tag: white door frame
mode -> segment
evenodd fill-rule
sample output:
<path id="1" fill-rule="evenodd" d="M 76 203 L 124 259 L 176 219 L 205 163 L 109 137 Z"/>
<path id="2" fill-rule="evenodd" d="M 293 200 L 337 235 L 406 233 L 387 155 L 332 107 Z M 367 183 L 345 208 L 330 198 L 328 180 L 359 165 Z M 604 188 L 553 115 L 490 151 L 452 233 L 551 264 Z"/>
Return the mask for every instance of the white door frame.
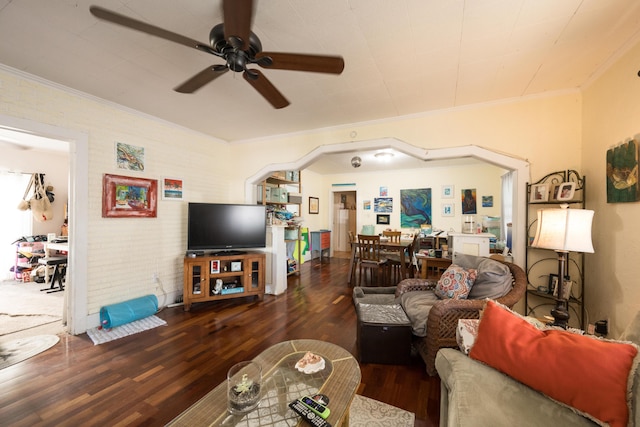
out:
<path id="1" fill-rule="evenodd" d="M 68 206 L 69 218 L 69 239 L 68 270 L 65 294 L 67 320 L 66 331 L 72 334 L 76 335 L 86 332 L 88 303 L 87 276 L 88 228 L 89 209 L 88 204 L 89 197 L 88 184 L 88 134 L 82 132 L 0 114 L 0 128 L 22 131 L 48 138 L 61 140 L 69 143 L 69 198 Z"/>

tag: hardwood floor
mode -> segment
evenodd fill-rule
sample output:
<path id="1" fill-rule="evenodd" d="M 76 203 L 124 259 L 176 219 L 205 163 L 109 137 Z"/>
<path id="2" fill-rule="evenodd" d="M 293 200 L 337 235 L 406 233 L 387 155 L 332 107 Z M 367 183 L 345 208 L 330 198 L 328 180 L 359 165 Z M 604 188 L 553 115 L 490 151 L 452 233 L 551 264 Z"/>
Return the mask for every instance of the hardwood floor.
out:
<path id="1" fill-rule="evenodd" d="M 172 419 L 225 379 L 228 368 L 238 361 L 251 359 L 266 348 L 280 341 L 299 338 L 310 338 L 328 341 L 341 346 L 356 356 L 356 318 L 351 296 L 352 289 L 347 285 L 348 259 L 332 258 L 321 264 L 316 260 L 303 264 L 300 275 L 290 277 L 286 294 L 277 296 L 265 295 L 263 302 L 256 299 L 238 299 L 192 305 L 191 312 L 184 312 L 182 307 L 165 309 L 156 315 L 167 321 L 168 325 L 101 345 L 95 346 L 86 334 L 75 336 L 63 335 L 59 344 L 44 353 L 0 371 L 0 425 L 21 426 L 161 426 Z M 415 356 L 410 365 L 391 365 L 361 364 L 362 381 L 357 393 L 416 413 L 416 426 L 438 426 L 440 381 L 426 374 L 424 363 Z"/>

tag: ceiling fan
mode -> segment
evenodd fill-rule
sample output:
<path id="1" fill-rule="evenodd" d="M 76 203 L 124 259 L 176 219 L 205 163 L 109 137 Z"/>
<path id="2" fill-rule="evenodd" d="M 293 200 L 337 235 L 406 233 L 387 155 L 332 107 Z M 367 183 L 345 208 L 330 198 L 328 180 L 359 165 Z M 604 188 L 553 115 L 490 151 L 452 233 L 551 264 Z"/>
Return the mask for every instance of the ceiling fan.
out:
<path id="1" fill-rule="evenodd" d="M 211 54 L 224 59 L 226 63 L 209 66 L 173 89 L 182 93 L 193 93 L 208 83 L 230 70 L 243 73 L 243 78 L 275 108 L 284 108 L 290 103 L 267 78 L 260 70 L 247 67 L 254 64 L 264 68 L 339 74 L 344 70 L 344 61 L 342 57 L 291 53 L 263 52 L 260 40 L 250 29 L 253 10 L 253 0 L 223 0 L 224 23 L 217 24 L 210 30 L 209 45 L 190 38 L 109 10 L 95 5 L 90 7 L 90 12 L 97 18 L 132 29 Z"/>

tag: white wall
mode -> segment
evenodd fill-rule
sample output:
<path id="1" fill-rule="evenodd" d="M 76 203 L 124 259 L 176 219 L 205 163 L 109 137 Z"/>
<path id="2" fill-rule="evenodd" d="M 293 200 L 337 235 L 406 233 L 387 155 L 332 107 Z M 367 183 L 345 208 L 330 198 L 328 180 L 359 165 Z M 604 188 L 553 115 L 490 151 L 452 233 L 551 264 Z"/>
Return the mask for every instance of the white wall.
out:
<path id="1" fill-rule="evenodd" d="M 182 258 L 186 249 L 186 201 L 228 201 L 232 162 L 225 161 L 230 157 L 230 149 L 226 143 L 154 118 L 67 90 L 38 82 L 0 70 L 0 114 L 88 134 L 88 162 L 89 212 L 87 220 L 87 281 L 74 285 L 86 287 L 87 327 L 97 326 L 99 307 L 148 294 L 161 292 L 152 281 L 152 275 L 157 272 L 165 291 L 173 297 L 182 291 Z M 105 173 L 160 180 L 163 176 L 184 179 L 185 200 L 181 202 L 159 200 L 157 218 L 102 218 L 102 180 Z M 116 168 L 115 141 L 123 142 L 145 148 L 145 170 L 140 173 Z"/>
<path id="2" fill-rule="evenodd" d="M 45 152 L 5 148 L 0 159 L 0 171 L 8 171 L 28 173 L 45 173 L 45 185 L 52 185 L 54 189 L 55 199 L 52 205 L 53 217 L 50 221 L 40 222 L 33 220 L 33 235 L 53 233 L 60 234 L 64 216 L 64 207 L 68 200 L 69 158 L 68 153 Z M 7 201 L 3 200 L 2 203 L 13 203 L 17 206 L 18 201 Z"/>
<path id="3" fill-rule="evenodd" d="M 501 168 L 487 164 L 479 165 L 426 167 L 419 169 L 403 170 L 381 173 L 356 173 L 337 175 L 327 175 L 322 178 L 326 191 L 357 191 L 357 231 L 361 230 L 363 225 L 375 225 L 376 233 L 380 233 L 386 228 L 401 229 L 401 221 L 400 190 L 430 188 L 432 195 L 432 225 L 437 229 L 461 231 L 461 189 L 476 189 L 477 203 L 477 215 L 478 220 L 485 216 L 500 216 L 501 196 L 501 184 L 500 177 L 505 171 Z M 376 224 L 377 214 L 374 210 L 374 199 L 380 197 L 380 187 L 386 187 L 389 197 L 393 199 L 393 209 L 390 215 L 390 226 Z M 454 217 L 443 217 L 441 208 L 443 203 L 454 203 Z M 446 199 L 442 198 L 442 185 L 454 185 L 454 198 Z M 482 207 L 482 196 L 493 196 L 493 207 Z M 355 183 L 354 187 L 333 187 L 332 184 Z M 362 203 L 367 200 L 371 203 L 371 210 L 365 210 Z M 322 228 L 330 228 L 329 218 Z M 407 233 L 412 230 L 402 229 Z"/>

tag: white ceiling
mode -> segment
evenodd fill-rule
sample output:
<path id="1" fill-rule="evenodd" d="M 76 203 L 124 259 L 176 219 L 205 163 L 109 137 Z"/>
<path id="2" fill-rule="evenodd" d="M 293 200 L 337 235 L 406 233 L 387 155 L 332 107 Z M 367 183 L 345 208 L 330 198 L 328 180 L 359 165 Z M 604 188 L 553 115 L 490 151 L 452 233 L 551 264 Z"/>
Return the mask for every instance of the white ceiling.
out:
<path id="1" fill-rule="evenodd" d="M 238 74 L 228 73 L 192 95 L 178 94 L 171 89 L 207 66 L 222 63 L 222 59 L 96 19 L 89 12 L 89 0 L 0 0 L 0 63 L 17 70 L 122 105 L 231 142 L 302 131 L 384 119 L 447 108 L 582 87 L 640 37 L 640 1 L 631 0 L 257 0 L 252 28 L 261 40 L 265 51 L 342 55 L 345 60 L 345 71 L 339 76 L 294 71 L 262 70 L 292 104 L 281 110 L 274 109 Z M 103 0 L 98 5 L 206 43 L 211 26 L 222 22 L 221 1 L 125 0 Z M 326 156 L 327 163 L 313 165 L 321 174 L 344 167 L 353 155 Z"/>

